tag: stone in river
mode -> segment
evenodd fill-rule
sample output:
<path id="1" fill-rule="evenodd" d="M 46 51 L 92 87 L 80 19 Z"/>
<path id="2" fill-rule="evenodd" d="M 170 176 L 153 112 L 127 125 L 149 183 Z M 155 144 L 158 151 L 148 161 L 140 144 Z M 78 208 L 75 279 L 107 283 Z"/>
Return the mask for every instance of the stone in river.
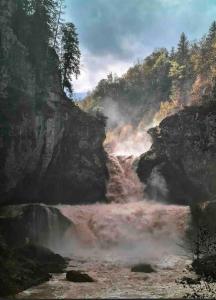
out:
<path id="1" fill-rule="evenodd" d="M 156 272 L 154 268 L 149 264 L 138 264 L 136 265 L 131 268 L 131 272 L 136 272 L 151 273 Z"/>
<path id="2" fill-rule="evenodd" d="M 95 282 L 95 280 L 88 275 L 89 274 L 83 273 L 80 271 L 71 270 L 66 273 L 66 278 L 68 281 L 77 282 Z"/>

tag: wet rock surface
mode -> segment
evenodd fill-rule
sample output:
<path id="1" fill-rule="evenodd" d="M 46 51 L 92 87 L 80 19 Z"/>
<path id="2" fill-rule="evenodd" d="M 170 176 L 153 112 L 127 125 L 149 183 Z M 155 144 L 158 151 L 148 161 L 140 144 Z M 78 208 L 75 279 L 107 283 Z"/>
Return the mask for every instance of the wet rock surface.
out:
<path id="1" fill-rule="evenodd" d="M 63 216 L 57 208 L 39 204 L 28 204 L 24 205 L 19 205 L 5 206 L 0 209 L 0 231 L 7 245 L 13 248 L 17 247 L 21 247 L 27 243 L 33 243 L 46 246 L 53 248 L 58 245 L 64 243 L 64 234 L 68 227 L 73 227 L 72 221 Z"/>
<path id="2" fill-rule="evenodd" d="M 156 271 L 150 264 L 142 263 L 144 264 L 139 264 L 132 267 L 131 270 L 132 272 L 136 272 L 151 273 L 156 272 Z"/>
<path id="3" fill-rule="evenodd" d="M 62 272 L 67 265 L 65 260 L 60 256 L 55 254 L 49 250 L 45 248 L 33 245 L 26 246 L 16 249 L 11 249 L 6 245 L 1 236 L 0 245 L 0 249 L 1 253 L 0 260 L 0 296 L 11 296 L 31 287 L 42 283 L 49 280 L 51 277 L 50 272 Z"/>
<path id="4" fill-rule="evenodd" d="M 67 264 L 66 260 L 61 256 L 58 254 L 53 253 L 52 251 L 44 247 L 32 245 L 27 245 L 16 250 L 17 255 L 33 261 L 38 264 L 39 267 L 45 271 L 43 272 L 52 273 L 62 273 L 65 268 L 66 268 Z"/>
<path id="5" fill-rule="evenodd" d="M 26 204 L 28 205 L 5 206 L 0 209 L 0 283 L 0 296 L 13 295 L 32 286 L 40 284 L 50 279 L 51 277 L 50 273 L 61 273 L 67 267 L 67 260 L 45 247 L 40 245 L 45 245 L 55 249 L 59 243 L 62 247 L 64 240 L 64 233 L 66 229 L 73 226 L 72 222 L 62 215 L 57 208 L 39 204 Z"/>
<path id="6" fill-rule="evenodd" d="M 178 113 L 167 118 L 162 121 L 159 126 L 149 130 L 153 140 L 153 144 L 150 150 L 146 153 L 142 155 L 138 165 L 138 174 L 142 182 L 146 184 L 145 192 L 151 199 L 169 201 L 170 203 L 183 204 L 189 204 L 191 201 L 208 200 L 213 198 L 216 192 L 215 178 L 216 174 L 216 105 L 215 103 L 204 106 L 196 107 L 188 107 Z"/>
<path id="7" fill-rule="evenodd" d="M 69 270 L 71 271 L 67 271 L 66 275 L 66 279 L 69 281 L 74 282 L 94 282 L 96 281 L 87 274 L 82 272 L 83 271 L 79 271 Z"/>

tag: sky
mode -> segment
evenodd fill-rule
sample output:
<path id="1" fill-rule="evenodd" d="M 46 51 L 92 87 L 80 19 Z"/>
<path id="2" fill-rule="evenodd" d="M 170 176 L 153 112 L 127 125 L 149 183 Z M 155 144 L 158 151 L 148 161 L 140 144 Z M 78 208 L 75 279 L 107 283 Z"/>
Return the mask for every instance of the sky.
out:
<path id="1" fill-rule="evenodd" d="M 134 65 L 138 60 L 142 60 L 156 48 L 165 47 L 170 50 L 172 46 L 176 46 L 178 42 L 181 32 L 185 32 L 189 39 L 193 41 L 198 39 L 207 32 L 210 25 L 216 18 L 216 0 L 66 0 L 66 8 L 64 17 L 65 21 L 72 21 L 75 25 L 79 36 L 80 48 L 82 56 L 81 61 L 81 74 L 78 79 L 73 81 L 75 93 L 91 91 L 102 78 L 106 78 L 111 71 L 119 76 L 126 72 L 128 68 Z"/>

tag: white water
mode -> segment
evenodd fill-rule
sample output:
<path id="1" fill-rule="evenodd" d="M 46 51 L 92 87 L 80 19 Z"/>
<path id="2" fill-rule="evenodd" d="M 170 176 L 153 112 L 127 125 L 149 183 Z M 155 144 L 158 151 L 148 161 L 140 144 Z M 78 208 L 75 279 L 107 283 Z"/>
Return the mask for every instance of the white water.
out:
<path id="1" fill-rule="evenodd" d="M 109 172 L 110 178 L 107 187 L 107 198 L 109 202 L 126 204 L 125 203 L 135 202 L 143 200 L 144 196 L 144 186 L 140 181 L 135 171 L 134 166 L 134 161 L 136 159 L 132 156 L 126 157 L 128 156 L 118 156 L 111 154 L 108 157 L 109 159 L 107 164 Z"/>
<path id="2" fill-rule="evenodd" d="M 80 257 L 113 262 L 121 262 L 128 265 L 141 262 L 152 262 L 160 260 L 167 255 L 182 254 L 182 248 L 178 246 L 180 245 L 186 228 L 189 211 L 188 207 L 181 207 L 173 205 L 166 205 L 154 203 L 149 203 L 145 201 L 136 202 L 121 204 L 111 203 L 113 204 L 101 204 L 85 206 L 77 206 L 73 207 L 67 205 L 58 207 L 66 217 L 72 220 L 76 227 L 76 231 L 69 228 L 65 235 L 68 242 L 63 250 L 64 254 L 79 254 Z"/>

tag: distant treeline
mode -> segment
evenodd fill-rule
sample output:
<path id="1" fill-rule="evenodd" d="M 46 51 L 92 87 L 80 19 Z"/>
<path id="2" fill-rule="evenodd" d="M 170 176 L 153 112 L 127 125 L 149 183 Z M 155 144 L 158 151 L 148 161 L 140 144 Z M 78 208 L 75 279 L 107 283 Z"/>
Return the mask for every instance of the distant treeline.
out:
<path id="1" fill-rule="evenodd" d="M 87 96 L 85 100 L 81 105 L 83 109 L 91 112 L 103 108 L 103 99 L 110 98 L 119 103 L 120 108 L 124 111 L 129 112 L 134 111 L 138 108 L 134 117 L 139 119 L 149 111 L 150 120 L 161 106 L 161 110 L 167 110 L 186 105 L 197 104 L 201 104 L 207 101 L 214 99 L 215 93 L 216 71 L 216 22 L 213 22 L 207 34 L 199 41 L 190 43 L 184 33 L 181 34 L 179 42 L 176 48 L 173 47 L 170 53 L 166 48 L 157 49 L 150 55 L 143 60 L 132 67 L 120 78 L 113 74 L 109 74 L 107 78 L 101 80 L 91 94 Z"/>

